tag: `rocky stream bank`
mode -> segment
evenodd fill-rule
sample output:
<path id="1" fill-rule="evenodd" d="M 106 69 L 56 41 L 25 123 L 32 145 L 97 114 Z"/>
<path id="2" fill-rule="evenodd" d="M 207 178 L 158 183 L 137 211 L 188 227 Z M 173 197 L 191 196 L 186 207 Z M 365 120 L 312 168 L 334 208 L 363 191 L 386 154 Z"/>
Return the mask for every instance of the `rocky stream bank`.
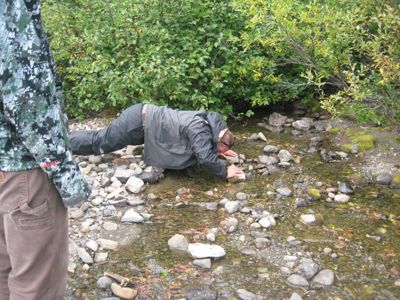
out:
<path id="1" fill-rule="evenodd" d="M 79 207 L 69 210 L 70 226 L 70 242 L 69 285 L 65 299 L 187 299 L 191 300 L 236 299 L 248 300 L 277 299 L 400 299 L 400 162 L 399 128 L 362 128 L 349 121 L 327 119 L 322 116 L 304 117 L 296 115 L 290 118 L 282 114 L 272 113 L 264 118 L 232 126 L 236 137 L 235 151 L 240 152 L 240 157 L 229 162 L 243 166 L 246 173 L 246 181 L 226 181 L 215 178 L 206 170 L 198 168 L 177 172 L 159 170 L 145 165 L 142 159 L 142 146 L 131 146 L 116 152 L 99 156 L 76 157 L 82 172 L 94 190 L 90 200 Z M 101 128 L 107 120 L 94 119 L 83 123 L 72 123 L 71 129 Z"/>

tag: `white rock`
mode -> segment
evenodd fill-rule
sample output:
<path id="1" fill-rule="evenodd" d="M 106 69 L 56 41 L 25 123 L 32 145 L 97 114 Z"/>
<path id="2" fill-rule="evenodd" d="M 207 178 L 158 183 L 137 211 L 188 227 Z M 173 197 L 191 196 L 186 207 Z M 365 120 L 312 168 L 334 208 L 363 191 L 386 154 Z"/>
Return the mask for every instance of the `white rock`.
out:
<path id="1" fill-rule="evenodd" d="M 333 284 L 334 280 L 334 273 L 332 270 L 328 269 L 323 269 L 325 270 L 321 270 L 312 280 L 312 284 L 315 284 L 325 286 L 330 286 Z"/>
<path id="2" fill-rule="evenodd" d="M 198 243 L 192 243 L 188 245 L 188 250 L 192 257 L 197 259 L 206 258 L 220 258 L 224 256 L 225 256 L 225 251 L 221 246 Z"/>
<path id="3" fill-rule="evenodd" d="M 145 185 L 142 179 L 135 177 L 130 177 L 125 186 L 127 190 L 135 194 L 139 193 L 143 191 L 145 187 Z"/>
<path id="4" fill-rule="evenodd" d="M 86 243 L 86 247 L 95 252 L 97 252 L 99 247 L 99 245 L 96 241 L 92 240 L 90 240 Z"/>
<path id="5" fill-rule="evenodd" d="M 316 218 L 314 214 L 302 214 L 300 218 L 302 223 L 303 223 L 307 225 L 314 225 L 316 221 Z"/>
<path id="6" fill-rule="evenodd" d="M 89 253 L 84 249 L 83 248 L 79 248 L 78 251 L 78 255 L 83 262 L 87 264 L 91 264 L 93 263 L 93 259 Z"/>
<path id="7" fill-rule="evenodd" d="M 350 198 L 351 197 L 345 194 L 337 194 L 336 196 L 335 194 L 334 201 L 336 202 L 343 203 L 347 203 L 349 200 Z"/>
<path id="8" fill-rule="evenodd" d="M 108 257 L 108 253 L 106 252 L 100 252 L 95 254 L 95 259 L 94 259 L 96 263 L 102 263 L 106 261 Z"/>
<path id="9" fill-rule="evenodd" d="M 211 267 L 211 259 L 197 259 L 193 261 L 193 263 L 194 265 L 203 269 L 210 269 Z"/>
<path id="10" fill-rule="evenodd" d="M 122 223 L 140 223 L 144 222 L 144 218 L 138 213 L 133 209 L 128 209 L 130 210 L 126 211 L 121 220 Z"/>
<path id="11" fill-rule="evenodd" d="M 119 244 L 118 242 L 106 239 L 99 239 L 98 241 L 101 247 L 106 250 L 116 250 L 118 248 Z"/>
<path id="12" fill-rule="evenodd" d="M 263 141 L 266 142 L 267 142 L 267 140 L 265 136 L 262 132 L 259 132 L 258 134 L 258 138 Z"/>
<path id="13" fill-rule="evenodd" d="M 281 162 L 288 162 L 292 160 L 293 158 L 290 152 L 286 150 L 280 150 L 278 154 L 278 156 Z"/>
<path id="14" fill-rule="evenodd" d="M 226 211 L 230 214 L 232 214 L 238 211 L 240 207 L 240 205 L 238 201 L 229 201 L 225 203 L 225 207 Z"/>
<path id="15" fill-rule="evenodd" d="M 184 236 L 180 234 L 177 234 L 168 240 L 168 245 L 170 250 L 173 251 L 179 251 L 187 253 L 188 251 L 188 247 L 189 243 L 185 236 Z"/>

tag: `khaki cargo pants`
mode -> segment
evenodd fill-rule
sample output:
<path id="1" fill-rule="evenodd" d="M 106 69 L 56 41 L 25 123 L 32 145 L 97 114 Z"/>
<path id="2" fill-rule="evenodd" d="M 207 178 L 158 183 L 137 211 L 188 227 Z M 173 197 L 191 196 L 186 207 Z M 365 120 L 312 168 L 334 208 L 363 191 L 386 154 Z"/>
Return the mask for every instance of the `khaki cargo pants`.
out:
<path id="1" fill-rule="evenodd" d="M 68 227 L 67 212 L 57 191 L 45 173 L 40 168 L 28 171 L 14 172 L 0 172 L 0 300 L 60 300 L 64 298 L 66 284 L 68 253 Z"/>

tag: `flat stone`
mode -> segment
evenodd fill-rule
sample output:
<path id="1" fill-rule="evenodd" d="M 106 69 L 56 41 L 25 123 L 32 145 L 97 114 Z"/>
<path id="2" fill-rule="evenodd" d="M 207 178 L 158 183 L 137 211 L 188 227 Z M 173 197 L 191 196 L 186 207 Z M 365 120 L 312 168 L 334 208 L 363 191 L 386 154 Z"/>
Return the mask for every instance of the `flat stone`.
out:
<path id="1" fill-rule="evenodd" d="M 295 292 L 291 295 L 291 296 L 289 300 L 303 300 L 303 299 L 300 295 Z"/>
<path id="2" fill-rule="evenodd" d="M 126 211 L 121 220 L 122 223 L 140 223 L 144 222 L 144 218 L 138 213 L 133 209 L 128 209 L 130 210 Z"/>
<path id="3" fill-rule="evenodd" d="M 346 203 L 350 200 L 350 196 L 349 196 L 345 194 L 338 194 L 334 196 L 334 201 L 337 202 L 342 203 Z"/>
<path id="4" fill-rule="evenodd" d="M 211 269 L 211 259 L 195 259 L 193 262 L 194 265 L 200 268 L 205 269 Z"/>
<path id="5" fill-rule="evenodd" d="M 293 193 L 292 192 L 289 188 L 283 187 L 285 188 L 280 188 L 276 189 L 276 192 L 281 195 L 284 196 L 289 196 Z"/>
<path id="6" fill-rule="evenodd" d="M 126 189 L 131 192 L 135 194 L 139 193 L 143 191 L 145 187 L 144 181 L 142 179 L 135 177 L 130 177 L 125 186 Z"/>
<path id="7" fill-rule="evenodd" d="M 225 251 L 221 246 L 198 243 L 191 243 L 193 244 L 189 244 L 188 249 L 189 252 L 192 257 L 197 259 L 208 258 L 220 258 L 224 256 L 225 256 Z"/>
<path id="8" fill-rule="evenodd" d="M 307 225 L 315 225 L 316 221 L 316 218 L 314 214 L 302 214 L 300 218 L 301 222 Z"/>
<path id="9" fill-rule="evenodd" d="M 99 247 L 99 246 L 98 242 L 97 242 L 93 240 L 89 240 L 86 244 L 86 247 L 94 252 L 97 252 Z"/>
<path id="10" fill-rule="evenodd" d="M 244 289 L 238 289 L 236 292 L 239 299 L 244 300 L 257 300 L 257 295 Z"/>
<path id="11" fill-rule="evenodd" d="M 103 228 L 107 231 L 114 231 L 118 229 L 118 224 L 117 224 L 113 222 L 108 221 L 103 224 Z"/>
<path id="12" fill-rule="evenodd" d="M 309 205 L 309 201 L 302 198 L 296 198 L 295 203 L 296 207 L 304 207 L 308 205 Z"/>
<path id="13" fill-rule="evenodd" d="M 256 238 L 255 241 L 255 245 L 257 249 L 263 249 L 270 245 L 272 241 L 267 238 L 263 238 L 259 237 L 261 238 Z"/>
<path id="14" fill-rule="evenodd" d="M 100 156 L 94 155 L 90 155 L 88 159 L 89 162 L 93 164 L 97 164 L 96 165 L 101 163 L 102 161 L 102 157 Z"/>
<path id="15" fill-rule="evenodd" d="M 184 236 L 180 234 L 177 234 L 168 240 L 168 245 L 170 250 L 173 251 L 183 252 L 187 253 L 188 251 L 188 247 L 189 243 L 185 236 Z"/>
<path id="16" fill-rule="evenodd" d="M 192 288 L 188 291 L 186 299 L 189 300 L 217 300 L 218 298 L 218 294 L 217 292 L 212 290 L 209 286 L 205 285 L 201 286 Z"/>
<path id="17" fill-rule="evenodd" d="M 121 183 L 126 183 L 130 177 L 135 175 L 133 170 L 129 169 L 127 169 L 117 168 L 114 174 L 114 177 L 118 179 Z"/>
<path id="18" fill-rule="evenodd" d="M 108 257 L 108 253 L 106 252 L 99 252 L 95 254 L 95 259 L 93 260 L 97 263 L 102 263 L 106 261 L 107 261 Z"/>
<path id="19" fill-rule="evenodd" d="M 313 123 L 313 120 L 309 118 L 303 118 L 301 119 L 296 121 L 292 123 L 292 126 L 297 129 L 299 130 L 306 131 L 310 129 Z"/>
<path id="20" fill-rule="evenodd" d="M 118 248 L 119 244 L 118 242 L 106 239 L 99 239 L 98 241 L 101 247 L 106 250 L 116 250 Z"/>
<path id="21" fill-rule="evenodd" d="M 376 178 L 376 183 L 384 185 L 390 185 L 392 181 L 392 175 L 388 173 L 381 173 L 383 174 L 379 174 Z"/>
<path id="22" fill-rule="evenodd" d="M 121 286 L 115 283 L 112 283 L 111 285 L 111 289 L 114 295 L 115 295 L 123 299 L 130 300 L 134 300 L 137 295 L 137 291 L 134 289 L 125 287 L 121 287 Z"/>
<path id="23" fill-rule="evenodd" d="M 278 159 L 276 157 L 272 156 L 260 155 L 258 158 L 259 162 L 266 165 L 273 165 L 278 163 Z"/>
<path id="24" fill-rule="evenodd" d="M 329 269 L 326 269 L 322 270 L 313 278 L 311 283 L 312 285 L 329 286 L 333 285 L 335 276 L 333 271 Z"/>
<path id="25" fill-rule="evenodd" d="M 93 259 L 89 253 L 84 249 L 82 248 L 78 248 L 78 255 L 79 257 L 83 262 L 87 264 L 91 264 L 93 263 Z"/>
<path id="26" fill-rule="evenodd" d="M 288 277 L 288 282 L 289 284 L 297 287 L 301 287 L 308 288 L 309 284 L 307 280 L 302 276 L 297 274 L 293 274 Z"/>
<path id="27" fill-rule="evenodd" d="M 268 154 L 273 153 L 277 153 L 279 152 L 279 148 L 277 146 L 271 145 L 267 145 L 263 148 L 263 152 Z"/>
<path id="28" fill-rule="evenodd" d="M 230 214 L 232 214 L 238 211 L 240 207 L 240 205 L 238 201 L 229 201 L 225 203 L 225 210 Z"/>
<path id="29" fill-rule="evenodd" d="M 84 216 L 84 212 L 79 208 L 70 208 L 69 211 L 70 218 L 75 219 L 80 219 Z"/>
<path id="30" fill-rule="evenodd" d="M 225 219 L 224 220 L 220 222 L 220 224 L 223 230 L 229 233 L 231 233 L 237 230 L 238 225 L 239 221 L 235 218 L 232 217 Z"/>

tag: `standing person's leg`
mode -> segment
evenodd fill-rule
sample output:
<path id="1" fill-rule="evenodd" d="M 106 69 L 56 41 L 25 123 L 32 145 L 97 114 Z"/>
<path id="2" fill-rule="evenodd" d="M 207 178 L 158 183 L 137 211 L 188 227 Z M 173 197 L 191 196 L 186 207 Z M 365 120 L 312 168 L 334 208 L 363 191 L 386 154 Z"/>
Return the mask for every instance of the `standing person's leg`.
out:
<path id="1" fill-rule="evenodd" d="M 142 104 L 136 104 L 123 111 L 120 116 L 116 119 L 108 126 L 98 131 L 76 131 L 70 133 L 70 142 L 73 153 L 79 155 L 100 154 L 107 153 L 121 149 L 129 145 L 139 145 L 144 143 L 144 134 L 142 118 Z"/>
<path id="2" fill-rule="evenodd" d="M 2 211 L 2 199 L 0 195 L 0 299 L 8 300 L 10 295 L 9 293 L 8 280 L 9 275 L 11 270 L 11 266 L 9 256 L 7 250 L 5 237 L 4 222 L 4 211 Z M 0 182 L 4 175 L 0 170 Z"/>
<path id="3" fill-rule="evenodd" d="M 4 216 L 5 241 L 11 264 L 11 271 L 9 275 L 8 284 L 10 292 L 10 300 L 60 300 L 64 298 L 67 276 L 68 250 L 68 226 L 67 211 L 56 189 L 45 173 L 40 168 L 28 171 L 14 172 L 4 172 L 6 179 L 0 183 L 0 201 L 2 210 L 8 211 Z"/>

